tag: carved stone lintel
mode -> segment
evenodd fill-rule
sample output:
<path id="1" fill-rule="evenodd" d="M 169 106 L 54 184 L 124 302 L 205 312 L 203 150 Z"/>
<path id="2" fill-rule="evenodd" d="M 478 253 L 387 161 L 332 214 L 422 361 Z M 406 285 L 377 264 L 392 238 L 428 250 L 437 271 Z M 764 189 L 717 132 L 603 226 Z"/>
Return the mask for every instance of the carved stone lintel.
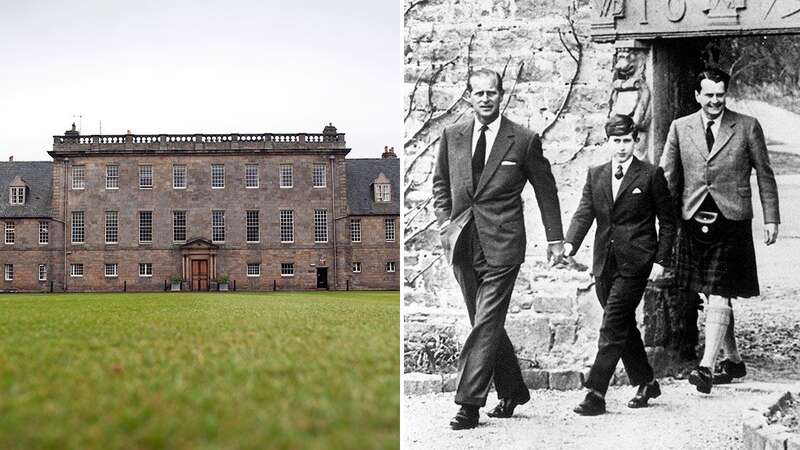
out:
<path id="1" fill-rule="evenodd" d="M 665 12 L 667 19 L 673 22 L 680 22 L 686 14 L 687 5 L 686 4 L 686 0 L 667 0 L 667 3 Z"/>
<path id="2" fill-rule="evenodd" d="M 616 19 L 623 18 L 625 17 L 625 0 L 594 0 L 595 9 L 598 13 L 595 19 L 590 26 L 594 29 L 612 29 L 616 28 Z"/>
<path id="3" fill-rule="evenodd" d="M 746 9 L 746 0 L 709 0 L 703 10 L 707 15 L 709 21 L 709 25 L 716 26 L 739 25 L 739 9 Z"/>

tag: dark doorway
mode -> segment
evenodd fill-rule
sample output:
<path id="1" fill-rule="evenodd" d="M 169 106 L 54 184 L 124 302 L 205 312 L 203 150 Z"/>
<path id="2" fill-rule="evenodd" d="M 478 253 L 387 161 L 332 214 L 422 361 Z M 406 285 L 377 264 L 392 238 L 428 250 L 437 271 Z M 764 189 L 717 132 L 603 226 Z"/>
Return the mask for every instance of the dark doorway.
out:
<path id="1" fill-rule="evenodd" d="M 328 267 L 317 267 L 317 289 L 328 289 Z"/>
<path id="2" fill-rule="evenodd" d="M 194 291 L 205 291 L 209 290 L 208 264 L 208 260 L 191 260 L 191 289 Z"/>

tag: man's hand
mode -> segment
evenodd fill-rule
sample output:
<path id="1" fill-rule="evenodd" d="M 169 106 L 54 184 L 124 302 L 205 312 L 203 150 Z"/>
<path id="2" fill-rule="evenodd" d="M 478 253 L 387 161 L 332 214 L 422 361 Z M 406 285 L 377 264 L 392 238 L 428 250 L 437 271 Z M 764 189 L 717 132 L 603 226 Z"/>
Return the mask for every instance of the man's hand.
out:
<path id="1" fill-rule="evenodd" d="M 559 241 L 557 242 L 549 243 L 547 249 L 547 259 L 551 264 L 553 266 L 564 263 L 564 255 L 565 251 L 563 241 Z"/>
<path id="2" fill-rule="evenodd" d="M 648 280 L 653 281 L 657 281 L 662 278 L 663 278 L 665 270 L 665 268 L 661 265 L 657 263 L 654 263 L 652 267 L 651 271 L 648 277 Z"/>
<path id="3" fill-rule="evenodd" d="M 778 228 L 779 228 L 777 223 L 766 223 L 764 230 L 764 242 L 767 246 L 771 245 L 776 242 L 778 234 Z"/>

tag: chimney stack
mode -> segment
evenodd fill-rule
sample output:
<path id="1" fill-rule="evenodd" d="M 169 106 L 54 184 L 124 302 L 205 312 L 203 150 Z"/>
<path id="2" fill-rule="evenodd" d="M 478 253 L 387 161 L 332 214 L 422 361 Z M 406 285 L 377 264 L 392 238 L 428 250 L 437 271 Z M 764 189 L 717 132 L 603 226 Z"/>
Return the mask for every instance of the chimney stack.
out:
<path id="1" fill-rule="evenodd" d="M 395 158 L 397 157 L 394 151 L 394 149 L 395 148 L 386 146 L 384 147 L 384 151 L 382 154 L 382 159 L 391 158 Z"/>

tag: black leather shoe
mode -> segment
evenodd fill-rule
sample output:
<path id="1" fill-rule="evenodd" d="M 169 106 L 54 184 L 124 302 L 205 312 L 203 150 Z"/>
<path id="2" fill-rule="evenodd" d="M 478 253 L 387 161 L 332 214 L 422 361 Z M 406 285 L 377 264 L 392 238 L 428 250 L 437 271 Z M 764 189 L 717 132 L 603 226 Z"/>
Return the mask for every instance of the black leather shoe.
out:
<path id="1" fill-rule="evenodd" d="M 699 366 L 691 371 L 688 378 L 689 383 L 696 386 L 697 391 L 708 394 L 711 390 L 713 377 L 710 368 Z"/>
<path id="2" fill-rule="evenodd" d="M 731 382 L 735 378 L 743 378 L 746 374 L 746 367 L 743 361 L 736 363 L 726 359 L 719 363 L 716 371 L 713 376 L 713 384 L 726 384 Z"/>
<path id="3" fill-rule="evenodd" d="M 451 429 L 456 430 L 470 429 L 475 428 L 478 424 L 479 415 L 477 406 L 472 406 L 462 405 L 455 417 L 451 420 L 450 425 Z"/>
<path id="4" fill-rule="evenodd" d="M 577 414 L 587 416 L 593 416 L 603 414 L 606 412 L 606 407 L 605 400 L 592 392 L 588 392 L 586 395 L 584 400 L 576 407 L 572 410 Z"/>
<path id="5" fill-rule="evenodd" d="M 489 417 L 500 418 L 508 418 L 512 417 L 515 407 L 524 404 L 528 401 L 530 397 L 527 399 L 523 399 L 511 398 L 501 399 L 495 408 L 486 413 Z"/>
<path id="6" fill-rule="evenodd" d="M 661 393 L 660 386 L 656 380 L 652 385 L 647 383 L 640 385 L 635 396 L 626 404 L 630 408 L 639 408 L 648 407 L 648 399 L 660 397 Z"/>

